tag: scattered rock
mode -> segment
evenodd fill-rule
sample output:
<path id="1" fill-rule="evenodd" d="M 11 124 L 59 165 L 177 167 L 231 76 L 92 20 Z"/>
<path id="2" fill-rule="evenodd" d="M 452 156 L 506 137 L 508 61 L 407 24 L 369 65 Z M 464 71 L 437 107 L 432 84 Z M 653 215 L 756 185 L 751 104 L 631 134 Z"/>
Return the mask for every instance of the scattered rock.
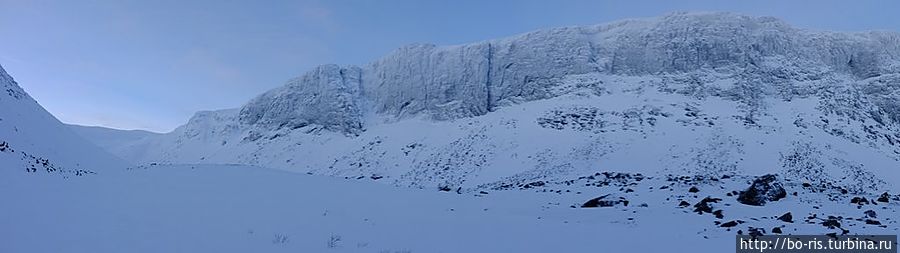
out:
<path id="1" fill-rule="evenodd" d="M 745 222 L 741 221 L 742 220 L 733 220 L 724 223 L 719 226 L 722 227 L 726 227 L 724 228 L 734 227 Z"/>
<path id="2" fill-rule="evenodd" d="M 784 214 L 777 218 L 779 220 L 790 223 L 793 223 L 793 218 L 791 212 L 788 212 Z"/>
<path id="3" fill-rule="evenodd" d="M 699 192 L 699 189 L 697 187 L 693 186 L 688 190 L 691 193 L 695 193 Z"/>
<path id="4" fill-rule="evenodd" d="M 681 207 L 686 207 L 690 206 L 690 203 L 689 203 L 685 201 L 681 201 L 678 206 Z"/>
<path id="5" fill-rule="evenodd" d="M 871 225 L 881 225 L 881 223 L 879 221 L 871 219 L 866 219 L 865 222 L 866 224 Z"/>
<path id="6" fill-rule="evenodd" d="M 835 218 L 831 217 L 827 218 L 829 219 L 824 220 L 821 224 L 824 226 L 832 229 L 841 227 L 841 224 L 839 220 Z"/>
<path id="7" fill-rule="evenodd" d="M 782 231 L 780 227 L 774 227 L 771 231 L 772 233 L 777 234 L 782 234 Z"/>
<path id="8" fill-rule="evenodd" d="M 629 201 L 622 197 L 620 197 L 617 199 L 605 199 L 611 195 L 608 194 L 603 196 L 592 199 L 584 203 L 581 207 L 584 208 L 607 207 L 612 207 L 618 204 L 622 204 L 627 207 Z"/>
<path id="9" fill-rule="evenodd" d="M 889 203 L 890 196 L 891 195 L 886 192 L 885 192 L 876 200 L 879 202 Z"/>
<path id="10" fill-rule="evenodd" d="M 869 202 L 866 198 L 862 197 L 853 197 L 850 202 L 853 204 L 864 205 L 869 204 Z"/>
<path id="11" fill-rule="evenodd" d="M 713 215 L 718 219 L 722 219 L 724 218 L 723 211 L 721 210 L 717 210 L 713 212 Z"/>
<path id="12" fill-rule="evenodd" d="M 872 218 L 877 218 L 877 215 L 875 211 L 873 210 L 868 210 L 863 213 L 867 216 L 865 217 Z"/>
<path id="13" fill-rule="evenodd" d="M 696 212 L 699 214 L 708 213 L 713 213 L 712 206 L 709 205 L 709 203 L 716 203 L 722 200 L 718 198 L 713 198 L 708 196 L 693 206 L 695 207 L 694 212 Z"/>
<path id="14" fill-rule="evenodd" d="M 786 197 L 787 193 L 775 175 L 771 174 L 768 174 L 763 176 L 756 178 L 747 190 L 740 192 L 738 199 L 738 202 L 748 205 L 761 206 L 765 205 L 765 203 L 779 200 Z"/>
<path id="15" fill-rule="evenodd" d="M 748 235 L 749 235 L 754 238 L 761 236 L 763 236 L 765 233 L 765 229 L 761 228 L 756 228 L 750 227 L 748 230 Z"/>

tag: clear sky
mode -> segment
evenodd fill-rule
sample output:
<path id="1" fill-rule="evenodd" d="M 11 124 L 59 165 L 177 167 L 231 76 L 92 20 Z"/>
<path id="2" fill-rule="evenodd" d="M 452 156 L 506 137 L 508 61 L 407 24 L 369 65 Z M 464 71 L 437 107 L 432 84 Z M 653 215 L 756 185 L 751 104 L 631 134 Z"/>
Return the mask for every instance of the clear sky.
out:
<path id="1" fill-rule="evenodd" d="M 530 1 L 526 0 L 492 1 L 483 0 L 427 1 L 418 0 L 342 1 L 170 1 L 86 0 L 80 1 L 0 0 L 0 64 L 46 109 L 66 123 L 168 132 L 186 121 L 195 111 L 238 107 L 251 98 L 319 64 L 363 64 L 408 43 L 456 44 L 502 37 L 543 28 L 603 23 L 625 18 L 657 16 L 676 11 L 727 11 L 751 15 L 775 16 L 803 28 L 844 31 L 881 30 L 900 31 L 900 1 L 634 1 Z"/>

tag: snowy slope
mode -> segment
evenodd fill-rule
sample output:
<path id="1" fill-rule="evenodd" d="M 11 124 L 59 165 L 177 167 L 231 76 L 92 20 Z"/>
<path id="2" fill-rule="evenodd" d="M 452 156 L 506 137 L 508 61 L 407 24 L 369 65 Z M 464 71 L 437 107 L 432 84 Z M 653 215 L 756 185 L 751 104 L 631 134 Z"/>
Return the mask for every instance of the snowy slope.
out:
<path id="1" fill-rule="evenodd" d="M 0 86 L 4 93 L 0 95 L 0 153 L 0 158 L 5 169 L 14 169 L 39 174 L 47 173 L 67 176 L 98 173 L 109 169 L 127 167 L 128 163 L 110 154 L 72 132 L 69 127 L 63 124 L 45 110 L 18 85 L 11 76 L 0 66 Z"/>
<path id="2" fill-rule="evenodd" d="M 414 44 L 363 67 L 322 66 L 254 99 L 241 108 L 202 112 L 174 131 L 117 152 L 140 163 L 188 163 L 243 164 L 408 187 L 478 195 L 497 191 L 515 195 L 534 191 L 564 196 L 568 202 L 547 201 L 563 209 L 609 194 L 604 203 L 649 203 L 651 212 L 690 213 L 698 206 L 711 206 L 698 212 L 703 218 L 691 227 L 698 237 L 772 230 L 776 225 L 786 233 L 856 233 L 861 230 L 888 233 L 897 229 L 895 207 L 900 178 L 900 75 L 898 34 L 885 32 L 841 33 L 800 30 L 777 20 L 718 13 L 678 14 L 658 18 L 626 21 L 596 26 L 554 29 L 473 44 L 443 47 Z M 736 201 L 757 177 L 773 173 L 785 196 L 759 207 Z M 778 223 L 773 217 L 790 211 L 796 216 L 800 227 Z M 861 212 L 879 210 L 879 220 Z M 839 219 L 843 227 L 823 226 Z M 604 218 L 625 219 L 618 214 Z"/>
<path id="3" fill-rule="evenodd" d="M 133 150 L 137 148 L 146 148 L 145 143 L 150 139 L 160 136 L 162 134 L 141 130 L 126 130 L 112 129 L 103 127 L 74 125 L 68 125 L 68 128 L 78 135 L 93 142 L 101 147 L 118 149 L 116 150 L 109 150 L 110 153 L 118 155 L 121 154 L 133 153 Z M 136 157 L 120 157 L 126 160 L 132 160 Z"/>
<path id="4" fill-rule="evenodd" d="M 351 178 L 376 178 L 395 185 L 432 188 L 441 187 L 475 189 L 517 180 L 562 179 L 603 171 L 705 175 L 781 173 L 809 181 L 860 188 L 860 192 L 888 190 L 900 175 L 894 168 L 900 167 L 900 105 L 898 101 L 900 36 L 886 32 L 840 33 L 796 29 L 778 20 L 721 13 L 678 13 L 658 18 L 630 20 L 595 26 L 552 29 L 472 44 L 442 47 L 426 45 L 410 45 L 363 67 L 324 65 L 254 99 L 239 109 L 202 112 L 174 131 L 127 147 L 105 146 L 109 150 L 138 163 L 220 163 L 243 164 Z M 864 172 L 869 177 L 861 179 L 851 176 Z"/>
<path id="5" fill-rule="evenodd" d="M 799 191 L 801 195 L 760 207 L 746 206 L 725 195 L 728 190 L 746 187 L 744 178 L 723 179 L 720 183 L 699 183 L 689 178 L 647 177 L 636 174 L 600 174 L 575 180 L 569 185 L 549 182 L 545 185 L 518 191 L 487 191 L 476 195 L 392 187 L 370 182 L 360 182 L 235 165 L 160 165 L 135 167 L 120 174 L 102 174 L 77 180 L 65 180 L 54 177 L 33 177 L 11 170 L 0 170 L 0 197 L 5 207 L 0 219 L 0 252 L 417 252 L 724 252 L 733 251 L 735 233 L 770 232 L 780 228 L 782 233 L 803 234 L 847 233 L 852 234 L 896 234 L 898 198 L 862 205 L 829 202 L 826 195 L 794 184 L 786 185 L 790 192 Z M 614 202 L 610 207 L 580 208 L 587 200 L 610 194 L 613 201 L 622 196 L 631 203 Z M 793 215 L 789 221 L 775 219 L 789 212 Z M 710 207 L 709 211 L 693 206 L 700 203 Z M 687 189 L 693 186 L 700 189 L 693 193 Z M 885 227 L 866 223 L 882 222 Z M 690 203 L 685 206 L 678 205 L 682 200 Z M 634 189 L 627 193 L 617 188 Z"/>

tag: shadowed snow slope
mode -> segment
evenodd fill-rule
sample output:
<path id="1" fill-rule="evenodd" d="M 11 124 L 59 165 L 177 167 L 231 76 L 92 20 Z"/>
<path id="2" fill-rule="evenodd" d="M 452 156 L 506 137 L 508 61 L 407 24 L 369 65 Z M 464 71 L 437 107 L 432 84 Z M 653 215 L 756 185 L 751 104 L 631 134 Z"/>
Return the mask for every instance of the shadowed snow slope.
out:
<path id="1" fill-rule="evenodd" d="M 6 166 L 24 171 L 57 174 L 65 176 L 87 173 L 95 173 L 112 168 L 126 168 L 127 163 L 99 148 L 94 144 L 73 133 L 69 127 L 63 124 L 45 110 L 23 90 L 5 70 L 0 65 L 0 88 L 3 92 L 0 96 L 0 140 L 0 157 Z"/>

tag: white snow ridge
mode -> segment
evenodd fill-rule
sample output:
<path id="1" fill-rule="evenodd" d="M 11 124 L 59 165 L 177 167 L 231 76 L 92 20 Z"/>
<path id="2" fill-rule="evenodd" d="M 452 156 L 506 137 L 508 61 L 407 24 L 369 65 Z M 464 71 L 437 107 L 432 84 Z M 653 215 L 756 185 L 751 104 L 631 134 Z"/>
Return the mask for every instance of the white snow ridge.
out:
<path id="1" fill-rule="evenodd" d="M 249 101 L 240 108 L 201 112 L 171 133 L 157 134 L 65 126 L 41 108 L 1 68 L 0 125 L 0 200 L 4 205 L 0 226 L 0 252 L 611 252 L 629 251 L 718 252 L 734 250 L 734 234 L 897 234 L 900 164 L 900 34 L 892 32 L 839 33 L 799 29 L 773 18 L 720 13 L 677 13 L 657 18 L 629 20 L 593 26 L 549 29 L 501 39 L 454 46 L 410 45 L 363 66 L 323 65 Z"/>

